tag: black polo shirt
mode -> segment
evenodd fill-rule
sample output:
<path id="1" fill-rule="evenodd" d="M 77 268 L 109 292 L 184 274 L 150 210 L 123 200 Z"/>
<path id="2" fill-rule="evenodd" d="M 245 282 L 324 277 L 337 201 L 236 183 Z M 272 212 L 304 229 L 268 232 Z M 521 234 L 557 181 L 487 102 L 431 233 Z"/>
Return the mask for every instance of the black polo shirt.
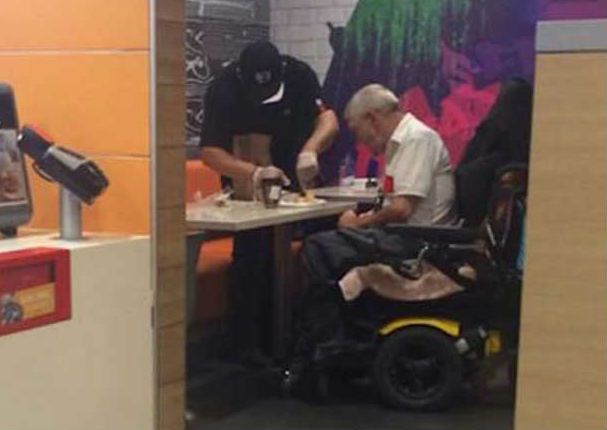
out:
<path id="1" fill-rule="evenodd" d="M 237 72 L 237 63 L 233 63 L 225 67 L 209 87 L 204 100 L 204 117 L 200 143 L 201 147 L 219 147 L 232 152 L 232 136 L 237 135 L 255 133 L 270 135 L 272 139 L 271 152 L 273 164 L 284 170 L 291 179 L 295 180 L 295 164 L 297 155 L 305 142 L 312 132 L 318 115 L 327 109 L 321 98 L 321 89 L 315 73 L 307 64 L 289 56 L 282 56 L 284 71 L 284 93 L 280 102 L 258 105 L 249 100 Z"/>

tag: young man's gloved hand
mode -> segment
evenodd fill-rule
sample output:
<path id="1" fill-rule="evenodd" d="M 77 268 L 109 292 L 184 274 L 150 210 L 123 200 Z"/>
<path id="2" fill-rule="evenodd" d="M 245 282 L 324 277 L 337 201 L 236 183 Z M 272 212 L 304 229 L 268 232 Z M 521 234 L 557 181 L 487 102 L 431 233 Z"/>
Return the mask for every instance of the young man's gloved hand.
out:
<path id="1" fill-rule="evenodd" d="M 252 175 L 252 179 L 254 194 L 254 198 L 259 201 L 263 201 L 263 181 L 267 179 L 280 179 L 285 187 L 290 185 L 290 180 L 282 170 L 274 166 L 269 166 L 261 167 L 261 166 L 256 168 Z"/>
<path id="2" fill-rule="evenodd" d="M 306 189 L 313 188 L 315 179 L 319 173 L 319 167 L 317 153 L 314 151 L 303 151 L 298 154 L 296 168 L 296 172 L 299 183 L 302 189 Z"/>

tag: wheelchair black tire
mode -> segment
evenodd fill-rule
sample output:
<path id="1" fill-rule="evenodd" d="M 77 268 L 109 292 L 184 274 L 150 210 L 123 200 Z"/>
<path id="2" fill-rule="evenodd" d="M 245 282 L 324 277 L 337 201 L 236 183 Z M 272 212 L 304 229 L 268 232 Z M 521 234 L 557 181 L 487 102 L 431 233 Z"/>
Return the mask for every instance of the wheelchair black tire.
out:
<path id="1" fill-rule="evenodd" d="M 399 409 L 406 409 L 424 411 L 436 411 L 445 409 L 451 405 L 454 395 L 460 390 L 462 382 L 462 360 L 454 345 L 454 339 L 434 328 L 418 326 L 414 326 L 401 329 L 384 340 L 380 347 L 375 360 L 373 369 L 375 382 L 380 396 L 389 406 Z M 428 393 L 415 394 L 406 392 L 410 387 L 406 387 L 397 379 L 404 374 L 396 375 L 401 372 L 408 372 L 410 377 L 413 373 L 438 373 L 436 384 L 428 389 Z M 403 349 L 408 347 L 413 349 L 417 347 L 416 353 L 427 351 L 435 352 L 435 358 L 422 358 L 410 360 L 402 358 Z M 415 360 L 419 363 L 426 361 L 426 363 L 416 365 L 427 367 L 423 369 L 419 367 L 415 371 Z M 419 388 L 421 376 L 413 377 L 418 386 L 414 389 Z M 431 374 L 430 380 L 437 375 Z M 403 370 L 402 366 L 409 367 Z"/>

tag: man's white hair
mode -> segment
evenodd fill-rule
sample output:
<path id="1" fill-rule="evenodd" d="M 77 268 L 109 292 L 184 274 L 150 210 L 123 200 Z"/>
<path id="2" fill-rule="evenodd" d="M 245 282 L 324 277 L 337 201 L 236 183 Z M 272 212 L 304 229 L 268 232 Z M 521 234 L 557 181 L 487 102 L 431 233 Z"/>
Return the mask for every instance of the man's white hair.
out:
<path id="1" fill-rule="evenodd" d="M 374 111 L 382 113 L 389 113 L 397 111 L 400 109 L 399 101 L 395 94 L 390 90 L 382 85 L 378 84 L 369 84 L 357 91 L 352 97 L 345 108 L 344 114 L 345 120 L 354 120 L 369 112 Z"/>

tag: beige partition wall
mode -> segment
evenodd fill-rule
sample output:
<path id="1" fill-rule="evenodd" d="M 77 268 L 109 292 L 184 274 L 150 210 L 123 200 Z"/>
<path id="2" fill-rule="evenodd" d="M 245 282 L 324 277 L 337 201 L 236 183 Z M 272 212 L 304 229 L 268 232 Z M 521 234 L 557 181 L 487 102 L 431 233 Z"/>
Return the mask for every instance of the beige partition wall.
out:
<path id="1" fill-rule="evenodd" d="M 515 425 L 518 430 L 563 429 L 607 429 L 607 86 L 607 21 L 593 21 L 578 24 L 570 22 L 559 28 L 555 23 L 539 27 L 533 129 L 530 171 L 529 207 L 527 223 L 527 250 L 523 291 L 521 336 Z"/>
<path id="2" fill-rule="evenodd" d="M 155 235 L 156 265 L 157 282 L 156 286 L 157 370 L 158 404 L 157 429 L 180 429 L 184 427 L 185 365 L 184 289 L 185 245 L 184 178 L 185 166 L 185 113 L 184 0 L 151 0 L 155 7 L 151 25 L 155 28 L 153 42 L 155 59 L 153 66 L 155 101 L 155 112 L 153 116 L 155 127 L 155 141 L 153 174 L 155 186 L 153 194 L 153 226 Z"/>
<path id="3" fill-rule="evenodd" d="M 61 249 L 69 252 L 69 274 L 70 317 L 66 320 L 6 335 L 0 336 L 0 348 L 2 355 L 0 370 L 0 385 L 5 388 L 0 391 L 0 428 L 18 430 L 45 429 L 80 430 L 84 429 L 125 430 L 153 429 L 154 425 L 154 394 L 152 348 L 153 331 L 150 322 L 150 310 L 153 299 L 150 287 L 150 239 L 145 236 L 113 236 L 88 233 L 83 241 L 58 241 L 56 233 L 24 235 L 16 239 L 0 240 L 0 254 L 4 256 L 13 251 L 28 252 L 37 247 Z M 30 293 L 30 297 L 37 297 L 30 303 L 44 303 L 44 293 Z M 42 288 L 53 288 L 51 283 Z"/>

